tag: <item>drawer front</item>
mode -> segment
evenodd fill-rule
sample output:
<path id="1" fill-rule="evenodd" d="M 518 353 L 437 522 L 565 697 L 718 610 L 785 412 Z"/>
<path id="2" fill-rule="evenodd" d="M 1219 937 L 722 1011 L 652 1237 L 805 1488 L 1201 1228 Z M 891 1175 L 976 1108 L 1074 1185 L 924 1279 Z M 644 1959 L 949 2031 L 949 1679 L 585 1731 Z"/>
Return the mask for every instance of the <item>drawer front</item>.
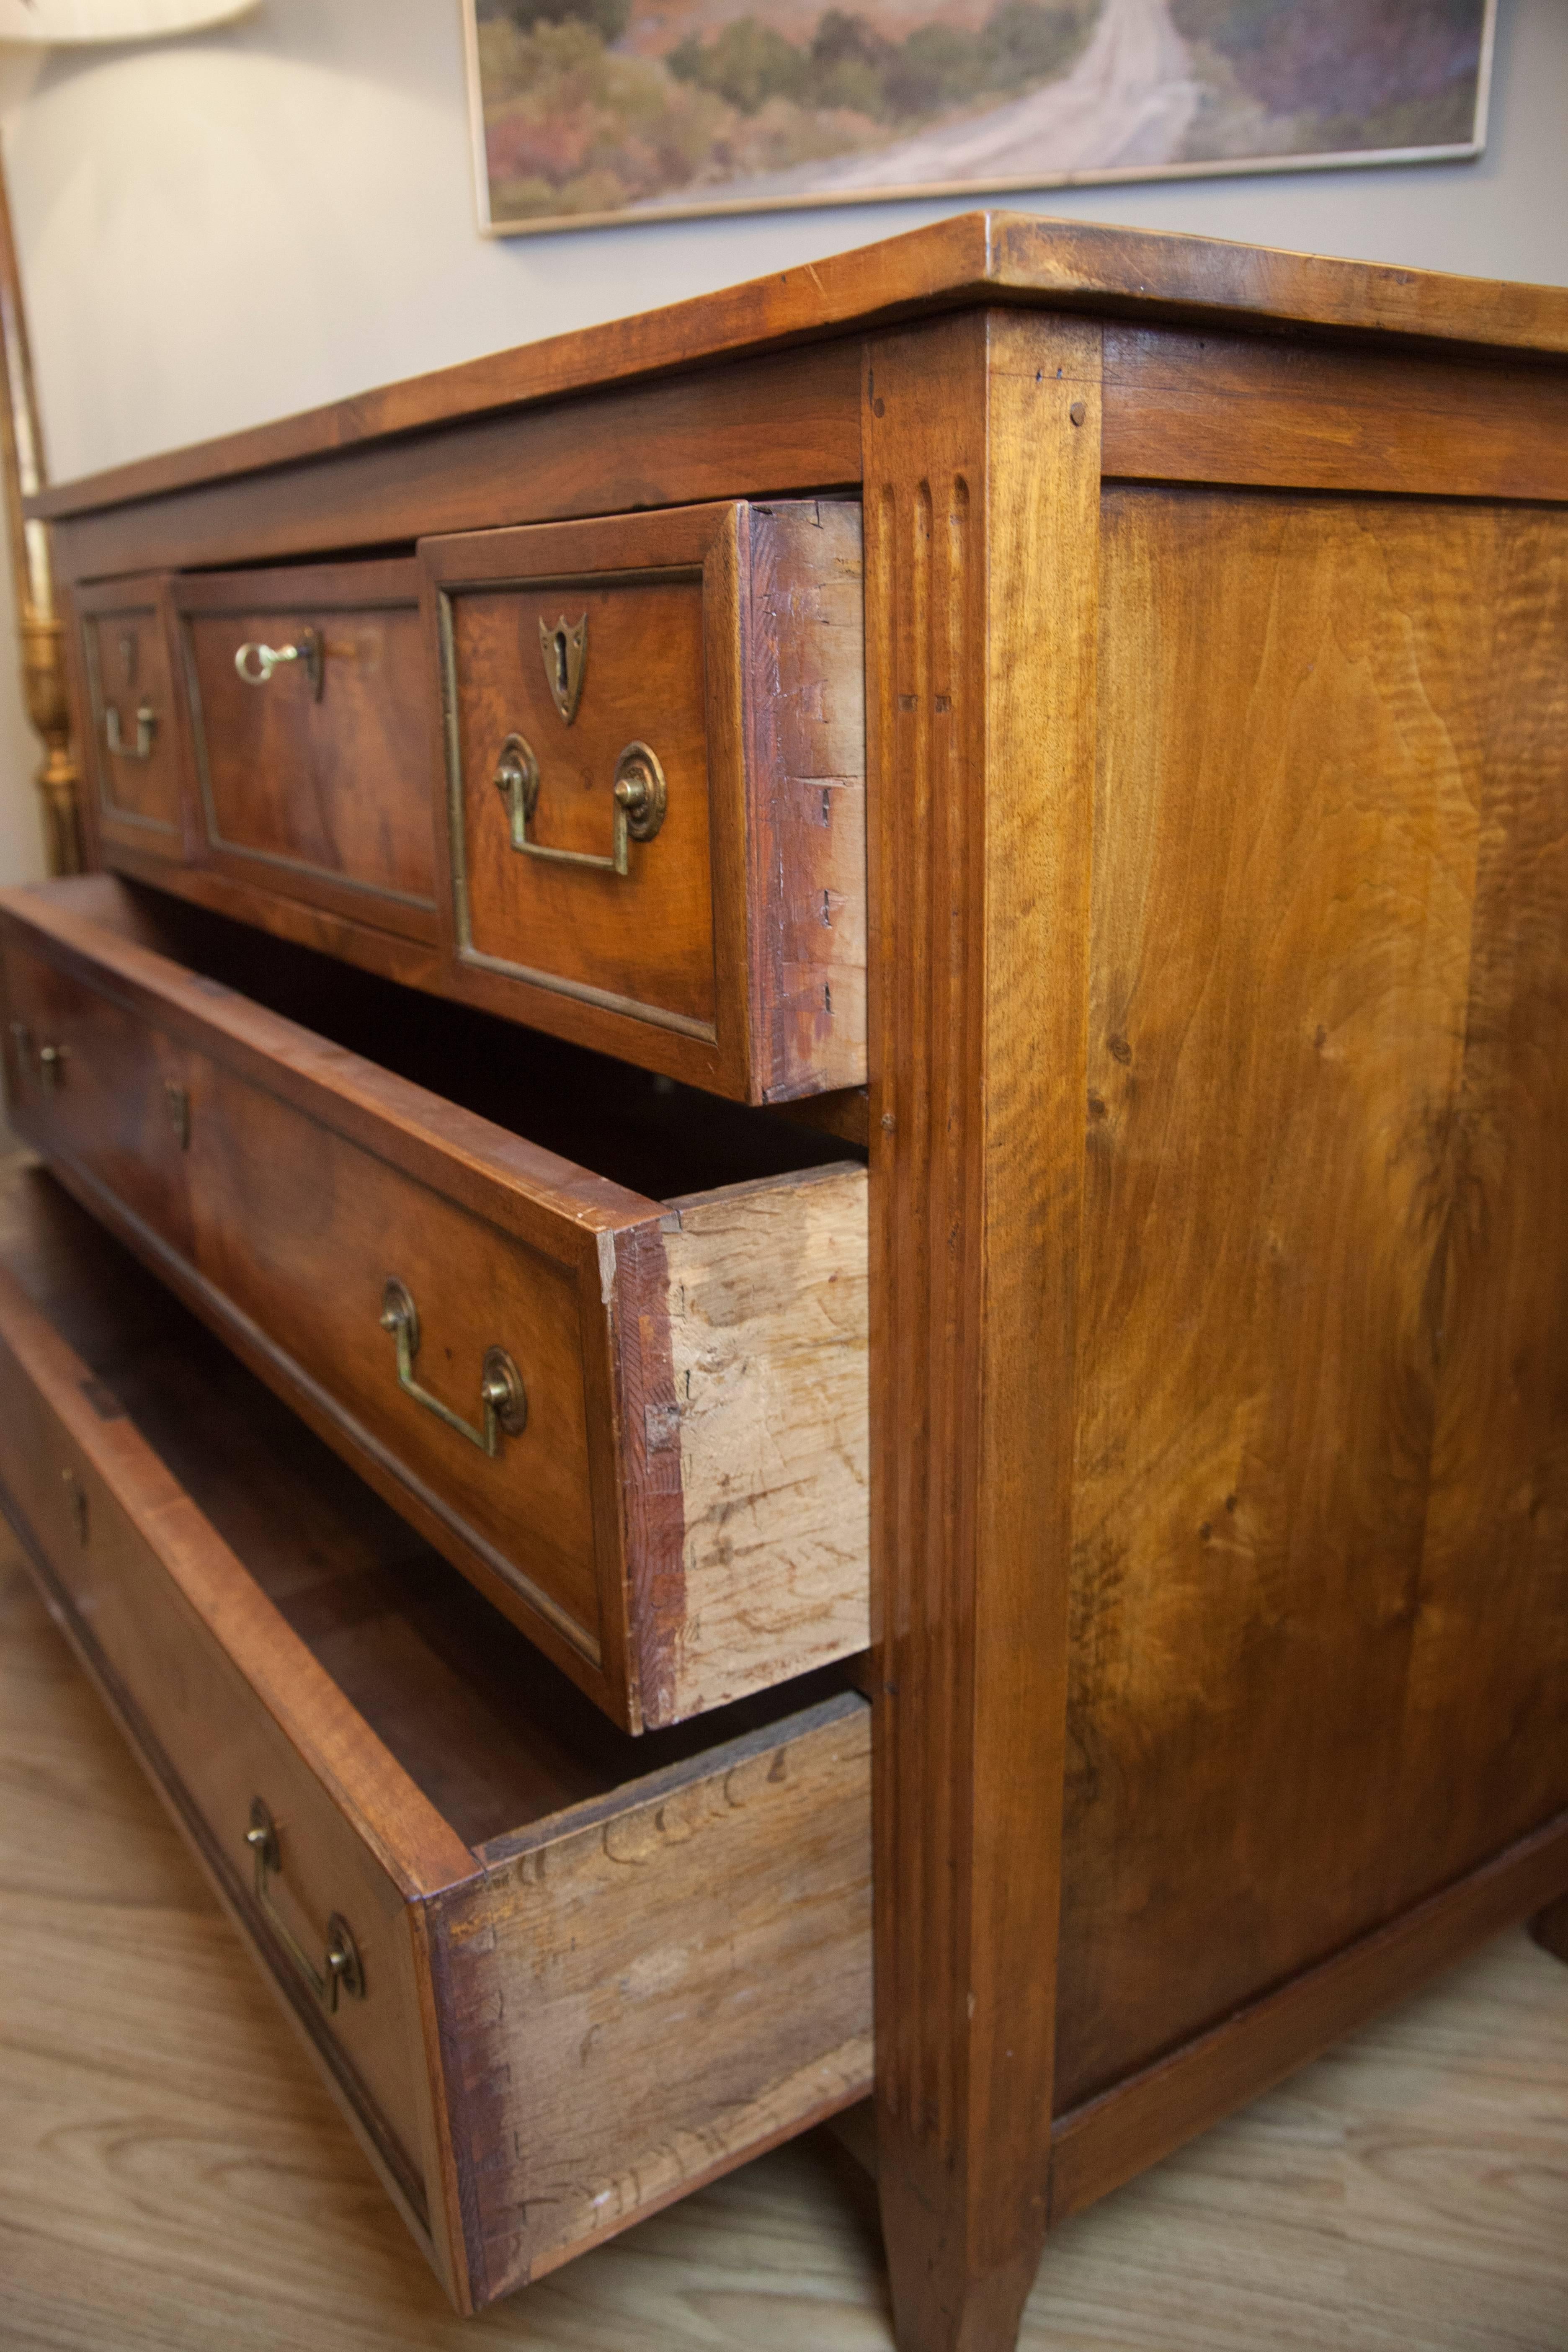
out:
<path id="1" fill-rule="evenodd" d="M 254 1948 L 324 2053 L 416 2210 L 424 2205 L 424 2091 L 418 2078 L 419 2026 L 408 1924 L 400 1893 L 179 1587 L 168 1562 L 210 1534 L 170 1478 L 129 1503 L 62 1420 L 50 1396 L 53 1351 L 8 1285 L 0 1287 L 0 1484 L 80 1643 L 234 1908 Z M 76 1389 L 79 1412 L 84 1391 L 112 1456 L 121 1409 L 96 1382 Z M 260 1859 L 248 1838 L 262 1806 L 275 1831 L 272 1849 Z M 354 1962 L 347 1970 L 328 1964 L 333 1948 Z"/>
<path id="2" fill-rule="evenodd" d="M 862 1083 L 865 1074 L 863 643 L 858 509 L 813 503 L 768 509 L 733 505 L 430 540 L 421 545 L 446 722 L 448 872 L 443 896 L 456 987 L 476 1003 L 731 1094 L 762 1101 Z"/>
<path id="3" fill-rule="evenodd" d="M 425 940 L 435 933 L 429 711 L 414 564 L 389 562 L 211 576 L 175 583 L 193 760 L 207 858 L 274 890 Z"/>
<path id="4" fill-rule="evenodd" d="M 193 1245 L 188 1160 L 190 1077 L 188 1057 L 174 1040 L 148 1024 L 126 1003 L 7 940 L 0 949 L 5 978 L 6 1086 L 13 1121 L 44 1149 L 71 1157 L 170 1246 L 189 1256 Z"/>
<path id="5" fill-rule="evenodd" d="M 595 1663 L 602 1650 L 578 1265 L 519 1240 L 212 1059 L 193 1055 L 191 1172 L 195 1265 L 207 1282 L 332 1402 L 495 1567 Z M 483 1390 L 497 1349 L 515 1371 L 518 1400 L 486 1452 Z M 418 1320 L 405 1370 L 420 1393 L 402 1383 L 399 1335 L 384 1325 L 389 1283 L 400 1285 Z"/>
<path id="6" fill-rule="evenodd" d="M 454 861 L 460 877 L 460 954 L 480 967 L 536 971 L 554 988 L 637 1008 L 641 1017 L 711 1040 L 716 1022 L 710 783 L 705 706 L 704 579 L 696 568 L 600 586 L 585 581 L 477 589 L 450 602 L 450 660 L 456 692 L 460 797 L 453 809 Z M 654 811 L 621 808 L 617 789 L 643 788 L 654 774 Z M 508 748 L 525 782 L 514 792 L 508 782 Z M 652 753 L 658 773 L 636 751 L 639 744 Z"/>
<path id="7" fill-rule="evenodd" d="M 596 1668 L 603 1651 L 578 1252 L 530 1246 L 187 1040 L 175 1038 L 93 983 L 9 942 L 5 950 L 16 1119 L 32 1141 L 132 1213 L 142 1230 L 129 1237 L 169 1253 L 163 1270 L 199 1283 L 202 1307 L 220 1306 L 231 1339 L 247 1336 L 263 1375 L 305 1384 L 339 1429 L 351 1430 L 390 1474 L 507 1588 L 542 1613 Z M 518 1381 L 518 1408 L 505 1412 L 489 1452 L 482 1391 L 491 1350 L 503 1349 Z M 417 1323 L 404 1344 L 382 1321 L 394 1282 L 412 1303 Z M 47 1037 L 62 1058 L 42 1080 L 33 1040 Z"/>
<path id="8" fill-rule="evenodd" d="M 180 736 L 169 651 L 165 581 L 150 577 L 76 591 L 72 642 L 79 724 L 89 790 L 89 818 L 95 831 L 113 844 L 177 859 L 184 851 Z"/>

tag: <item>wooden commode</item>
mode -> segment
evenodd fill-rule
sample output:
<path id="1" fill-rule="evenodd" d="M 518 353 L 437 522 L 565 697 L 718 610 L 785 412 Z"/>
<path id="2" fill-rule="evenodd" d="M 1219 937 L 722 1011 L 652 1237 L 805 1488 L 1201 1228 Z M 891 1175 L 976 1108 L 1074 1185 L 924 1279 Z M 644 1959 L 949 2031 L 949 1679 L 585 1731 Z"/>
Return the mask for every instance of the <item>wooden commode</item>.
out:
<path id="1" fill-rule="evenodd" d="M 1496 1928 L 1529 1915 L 1560 1951 L 1568 1876 L 1568 295 L 994 214 L 968 215 L 805 270 L 483 361 L 47 493 L 89 789 L 92 873 L 0 896 L 8 1117 L 34 1152 L 0 1195 L 0 1486 L 36 1573 L 460 2309 L 472 2310 L 871 2088 L 900 2352 L 1009 2352 L 1047 2231 Z"/>

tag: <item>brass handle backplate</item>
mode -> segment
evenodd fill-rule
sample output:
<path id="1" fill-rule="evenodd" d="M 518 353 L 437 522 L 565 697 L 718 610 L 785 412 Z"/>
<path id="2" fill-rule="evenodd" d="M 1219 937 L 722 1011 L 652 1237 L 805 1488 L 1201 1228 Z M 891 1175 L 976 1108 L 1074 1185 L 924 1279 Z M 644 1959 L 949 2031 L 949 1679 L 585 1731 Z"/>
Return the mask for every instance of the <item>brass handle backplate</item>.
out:
<path id="1" fill-rule="evenodd" d="M 646 743 L 636 740 L 621 751 L 612 779 L 612 848 L 608 856 L 551 847 L 528 838 L 528 826 L 537 809 L 542 780 L 537 760 L 526 739 L 514 732 L 504 740 L 493 781 L 508 808 L 511 847 L 518 853 L 547 861 L 615 874 L 623 878 L 629 875 L 629 844 L 652 842 L 663 824 L 667 805 L 667 783 L 658 758 Z"/>
<path id="2" fill-rule="evenodd" d="M 274 1932 L 326 2014 L 336 2013 L 341 1997 L 360 2000 L 365 1997 L 364 1973 L 355 1940 L 345 1920 L 336 1911 L 328 1917 L 323 1961 L 320 1969 L 299 1941 L 271 1899 L 271 1879 L 283 1870 L 279 1829 L 265 1801 L 258 1796 L 252 1801 L 246 1841 L 253 1854 L 253 1887 L 257 1902 L 266 1914 Z"/>
<path id="3" fill-rule="evenodd" d="M 488 1349 L 483 1360 L 480 1392 L 482 1421 L 477 1425 L 469 1423 L 415 1380 L 414 1364 L 420 1344 L 420 1318 L 411 1294 L 400 1280 L 389 1276 L 384 1289 L 380 1326 L 395 1337 L 398 1381 L 402 1389 L 425 1408 L 493 1459 L 500 1454 L 502 1435 L 521 1436 L 527 1426 L 528 1408 L 525 1387 L 511 1355 L 497 1345 Z"/>
<path id="4" fill-rule="evenodd" d="M 257 641 L 247 641 L 237 650 L 234 659 L 237 674 L 248 685 L 261 687 L 269 684 L 277 668 L 298 662 L 303 664 L 315 699 L 320 700 L 323 691 L 325 645 L 318 631 L 308 627 L 300 631 L 298 641 L 277 648 Z"/>
<path id="5" fill-rule="evenodd" d="M 109 751 L 118 758 L 144 761 L 152 757 L 157 719 L 151 704 L 143 698 L 136 711 L 136 738 L 133 745 L 123 739 L 118 708 L 111 704 L 106 709 L 104 716 L 104 734 Z"/>

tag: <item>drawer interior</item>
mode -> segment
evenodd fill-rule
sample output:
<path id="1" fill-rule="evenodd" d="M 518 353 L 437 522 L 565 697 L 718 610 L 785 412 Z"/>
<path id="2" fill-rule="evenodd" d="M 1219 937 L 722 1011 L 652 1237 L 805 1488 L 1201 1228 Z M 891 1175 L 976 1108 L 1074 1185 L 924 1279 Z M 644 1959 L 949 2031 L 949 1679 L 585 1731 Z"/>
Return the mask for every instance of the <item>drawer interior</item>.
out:
<path id="1" fill-rule="evenodd" d="M 851 1685 L 842 1669 L 827 1668 L 668 1730 L 625 1734 L 488 1603 L 37 1167 L 19 1156 L 5 1165 L 0 1186 L 0 1262 L 102 1385 L 104 1411 L 122 1410 L 234 1552 L 243 1568 L 421 1790 L 468 1845 L 476 1849 L 787 1717 Z"/>
<path id="2" fill-rule="evenodd" d="M 366 1059 L 633 1192 L 658 1201 L 867 1157 L 839 1138 L 768 1109 L 751 1108 L 478 1011 L 452 1005 L 142 885 L 114 881 L 80 902 L 95 921 L 216 981 Z"/>

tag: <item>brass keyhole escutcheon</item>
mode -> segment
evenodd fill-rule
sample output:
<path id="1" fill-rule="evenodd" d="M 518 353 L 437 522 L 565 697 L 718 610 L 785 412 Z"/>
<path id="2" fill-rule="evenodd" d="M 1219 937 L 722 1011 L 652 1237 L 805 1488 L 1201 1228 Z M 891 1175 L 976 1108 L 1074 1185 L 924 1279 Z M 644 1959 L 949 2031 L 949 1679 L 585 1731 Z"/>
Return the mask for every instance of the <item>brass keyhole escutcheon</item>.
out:
<path id="1" fill-rule="evenodd" d="M 563 613 L 552 625 L 542 616 L 539 621 L 541 649 L 547 682 L 555 707 L 565 726 L 573 724 L 582 695 L 586 661 L 588 617 L 585 612 L 575 625 L 569 624 Z"/>

